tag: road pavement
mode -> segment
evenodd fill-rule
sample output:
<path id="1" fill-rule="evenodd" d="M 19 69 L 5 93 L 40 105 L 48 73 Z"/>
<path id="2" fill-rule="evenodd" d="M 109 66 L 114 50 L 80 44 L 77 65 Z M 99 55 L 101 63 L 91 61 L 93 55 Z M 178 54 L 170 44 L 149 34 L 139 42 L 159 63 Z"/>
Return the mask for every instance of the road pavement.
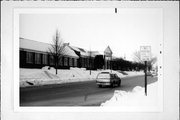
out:
<path id="1" fill-rule="evenodd" d="M 90 81 L 80 82 L 70 83 L 55 85 L 50 85 L 34 87 L 25 88 L 21 88 L 20 91 L 20 106 L 100 106 L 101 103 L 106 101 L 110 99 L 113 95 L 115 90 L 132 91 L 133 87 L 140 86 L 144 87 L 144 76 L 136 76 L 132 77 L 122 78 L 121 86 L 112 88 L 110 87 L 106 87 L 100 88 L 97 86 L 95 81 Z M 148 84 L 150 84 L 157 81 L 157 77 L 153 77 L 149 76 L 147 78 Z"/>

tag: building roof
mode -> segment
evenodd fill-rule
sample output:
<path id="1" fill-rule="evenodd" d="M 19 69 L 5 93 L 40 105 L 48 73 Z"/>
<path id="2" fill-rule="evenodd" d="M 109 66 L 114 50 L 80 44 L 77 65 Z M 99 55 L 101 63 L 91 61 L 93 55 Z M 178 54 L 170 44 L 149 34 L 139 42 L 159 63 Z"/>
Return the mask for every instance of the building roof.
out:
<path id="1" fill-rule="evenodd" d="M 70 45 L 71 49 L 72 49 L 78 52 L 80 52 L 80 51 L 77 47 L 71 46 Z"/>
<path id="2" fill-rule="evenodd" d="M 104 55 L 98 51 L 88 51 L 89 56 L 92 55 L 90 56 L 95 57 L 97 55 Z"/>
<path id="3" fill-rule="evenodd" d="M 77 47 L 73 46 L 69 46 L 72 47 L 70 48 L 78 52 L 80 52 L 81 56 L 88 57 L 86 56 L 90 56 L 89 55 L 88 51 L 82 48 Z"/>
<path id="4" fill-rule="evenodd" d="M 40 42 L 36 41 L 23 38 L 20 38 L 20 48 L 22 49 L 31 50 L 39 52 L 43 52 L 47 53 L 49 48 L 51 48 L 51 44 Z M 71 57 L 79 58 L 78 57 L 74 51 L 70 48 L 68 44 L 66 45 L 65 46 L 63 51 L 63 55 Z"/>
<path id="5" fill-rule="evenodd" d="M 105 49 L 104 54 L 107 56 L 112 56 L 113 52 L 112 54 L 112 51 L 109 46 Z"/>

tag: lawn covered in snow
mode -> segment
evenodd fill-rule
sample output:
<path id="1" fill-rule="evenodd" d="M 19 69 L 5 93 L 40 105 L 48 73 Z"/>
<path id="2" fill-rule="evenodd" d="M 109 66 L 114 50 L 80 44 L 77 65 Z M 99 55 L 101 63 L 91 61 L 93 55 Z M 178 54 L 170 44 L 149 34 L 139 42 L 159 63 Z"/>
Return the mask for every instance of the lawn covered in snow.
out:
<path id="1" fill-rule="evenodd" d="M 132 91 L 128 92 L 121 90 L 115 90 L 114 93 L 113 97 L 109 100 L 101 104 L 101 106 L 105 106 L 106 108 L 106 106 L 121 107 L 148 107 L 157 106 L 158 96 L 158 82 L 154 82 L 156 83 L 148 84 L 147 87 L 147 96 L 146 96 L 144 91 L 144 87 L 136 86 Z"/>
<path id="2" fill-rule="evenodd" d="M 111 70 L 92 70 L 90 76 L 90 70 L 86 70 L 85 68 L 70 68 L 69 70 L 67 69 L 58 69 L 58 73 L 56 76 L 55 71 L 55 69 L 53 68 L 48 69 L 48 67 L 45 67 L 41 69 L 32 69 L 20 68 L 20 87 L 37 86 L 41 85 L 54 84 L 59 84 L 73 82 L 86 81 L 95 80 L 97 74 L 103 71 L 107 71 L 111 72 Z M 112 72 L 117 74 L 120 78 L 134 76 L 138 75 L 142 75 L 144 74 L 143 72 L 121 71 L 113 71 L 112 69 Z"/>

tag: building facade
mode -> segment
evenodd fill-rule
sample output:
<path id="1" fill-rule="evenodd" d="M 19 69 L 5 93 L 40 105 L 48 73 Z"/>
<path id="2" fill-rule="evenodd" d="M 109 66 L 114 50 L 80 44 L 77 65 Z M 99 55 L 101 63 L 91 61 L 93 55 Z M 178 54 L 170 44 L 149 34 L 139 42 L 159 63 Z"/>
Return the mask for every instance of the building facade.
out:
<path id="1" fill-rule="evenodd" d="M 41 68 L 45 66 L 55 67 L 54 57 L 50 54 L 48 49 L 52 47 L 51 44 L 40 42 L 23 38 L 20 38 L 20 46 L 19 50 L 20 54 L 19 58 L 20 62 L 20 68 Z M 95 63 L 97 63 L 98 60 L 94 58 L 98 55 L 103 55 L 96 51 L 88 51 L 82 48 L 71 46 L 69 44 L 65 43 L 65 46 L 63 50 L 63 55 L 59 58 L 58 67 L 60 69 L 69 69 L 70 67 L 74 67 L 90 69 L 99 69 Z M 100 60 L 103 62 L 104 62 L 104 60 Z M 108 62 L 107 60 L 106 62 Z"/>
<path id="2" fill-rule="evenodd" d="M 19 57 L 20 63 L 20 68 L 41 68 L 45 66 L 49 66 L 53 67 L 55 66 L 54 61 L 53 55 L 49 54 L 48 49 L 49 48 L 51 47 L 51 45 L 47 43 L 44 43 L 31 40 L 22 38 L 20 38 L 20 59 Z M 58 68 L 67 69 L 71 67 L 77 67 L 77 61 L 79 58 L 79 56 L 68 46 L 70 45 L 66 45 L 63 50 L 63 54 L 64 53 L 60 59 L 58 64 Z"/>

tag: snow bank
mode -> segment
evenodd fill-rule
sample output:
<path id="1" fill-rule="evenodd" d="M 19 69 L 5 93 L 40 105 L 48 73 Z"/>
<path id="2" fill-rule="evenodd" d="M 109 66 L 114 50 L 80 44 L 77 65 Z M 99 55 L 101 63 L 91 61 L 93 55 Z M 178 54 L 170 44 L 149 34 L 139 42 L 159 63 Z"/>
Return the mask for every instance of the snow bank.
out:
<path id="1" fill-rule="evenodd" d="M 106 70 L 101 70 L 105 72 L 109 72 L 116 73 L 120 78 L 129 77 L 141 75 L 144 75 L 144 72 L 142 71 L 139 72 L 135 71 L 121 71 L 117 70 L 119 71 L 109 70 L 110 69 Z"/>
<path id="2" fill-rule="evenodd" d="M 119 76 L 117 77 L 123 78 L 127 76 L 128 75 L 123 75 L 123 74 L 117 71 L 112 70 L 108 69 L 109 70 L 103 70 L 100 72 L 110 72 L 115 73 Z"/>
<path id="3" fill-rule="evenodd" d="M 147 88 L 148 90 L 147 97 L 144 92 L 144 88 L 139 86 L 136 86 L 132 91 L 128 92 L 119 90 L 115 90 L 113 97 L 109 100 L 101 104 L 101 106 L 113 106 L 117 107 L 122 106 L 122 107 L 127 106 L 125 107 L 130 106 L 134 106 L 132 107 L 136 106 L 140 107 L 141 106 L 152 106 L 157 104 L 157 82 L 152 84 L 149 84 Z"/>
<path id="4" fill-rule="evenodd" d="M 100 71 L 91 71 L 91 75 L 90 76 L 90 71 L 83 68 L 72 68 L 69 70 L 58 70 L 58 74 L 57 75 L 55 74 L 56 70 L 54 68 L 44 67 L 41 69 L 25 69 L 21 68 L 20 71 L 20 85 L 21 87 L 34 86 L 50 84 L 55 84 L 66 83 L 73 82 L 84 81 L 95 80 L 96 77 L 99 72 Z"/>
<path id="5" fill-rule="evenodd" d="M 48 71 L 44 69 L 43 70 L 37 69 L 31 69 L 33 70 L 25 69 L 21 69 L 20 72 L 20 86 L 22 87 L 36 85 L 48 84 L 53 83 L 56 81 L 60 81 L 59 77 L 57 75 L 53 74 Z"/>
<path id="6" fill-rule="evenodd" d="M 30 69 L 20 68 L 20 85 L 21 87 L 32 86 L 36 86 L 50 84 L 57 84 L 73 82 L 84 81 L 96 80 L 95 79 L 98 73 L 103 71 L 110 72 L 111 72 L 111 70 L 91 70 L 91 76 L 90 74 L 90 70 L 86 70 L 85 68 L 70 68 L 70 70 L 64 69 L 58 69 L 58 73 L 56 76 L 56 70 L 52 67 L 46 66 L 41 69 Z M 121 78 L 127 77 L 129 76 L 138 75 L 143 74 L 139 72 L 133 73 L 135 72 L 123 72 L 127 74 L 128 75 L 125 75 L 121 72 L 120 71 L 116 71 L 112 70 L 112 74 L 113 73 L 115 73 Z"/>
<path id="7" fill-rule="evenodd" d="M 140 75 L 144 75 L 144 72 L 142 71 L 139 72 L 135 71 L 123 71 L 127 73 L 129 77 L 134 76 Z"/>

